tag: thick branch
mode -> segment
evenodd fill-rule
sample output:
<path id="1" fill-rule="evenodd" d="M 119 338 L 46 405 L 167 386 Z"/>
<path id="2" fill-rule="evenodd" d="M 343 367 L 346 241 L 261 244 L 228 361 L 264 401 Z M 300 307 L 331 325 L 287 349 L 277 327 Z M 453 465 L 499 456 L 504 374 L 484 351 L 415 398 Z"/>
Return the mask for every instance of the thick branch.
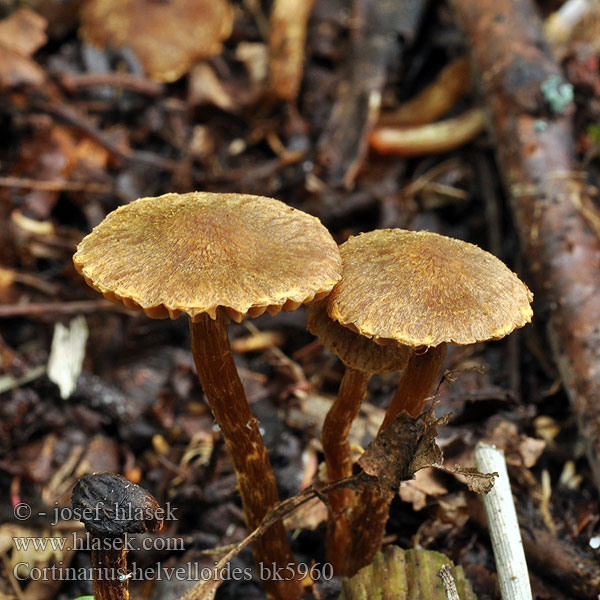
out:
<path id="1" fill-rule="evenodd" d="M 527 256 L 534 289 L 541 296 L 547 311 L 548 332 L 553 354 L 576 415 L 596 484 L 600 488 L 600 216 L 590 200 L 585 184 L 575 170 L 569 87 L 551 56 L 542 34 L 540 21 L 530 0 L 451 0 L 459 23 L 468 38 L 474 69 L 487 105 L 492 133 L 495 137 L 497 155 L 523 249 Z"/>

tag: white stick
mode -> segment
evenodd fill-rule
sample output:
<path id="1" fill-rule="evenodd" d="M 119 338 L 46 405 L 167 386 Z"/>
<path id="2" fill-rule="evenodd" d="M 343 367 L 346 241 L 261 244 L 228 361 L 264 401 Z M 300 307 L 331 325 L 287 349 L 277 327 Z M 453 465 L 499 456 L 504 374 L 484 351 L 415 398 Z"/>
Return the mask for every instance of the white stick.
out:
<path id="1" fill-rule="evenodd" d="M 527 566 L 504 456 L 503 452 L 495 447 L 478 443 L 475 452 L 476 467 L 482 472 L 495 472 L 499 474 L 491 491 L 483 497 L 497 570 L 502 600 L 532 600 L 532 596 Z"/>

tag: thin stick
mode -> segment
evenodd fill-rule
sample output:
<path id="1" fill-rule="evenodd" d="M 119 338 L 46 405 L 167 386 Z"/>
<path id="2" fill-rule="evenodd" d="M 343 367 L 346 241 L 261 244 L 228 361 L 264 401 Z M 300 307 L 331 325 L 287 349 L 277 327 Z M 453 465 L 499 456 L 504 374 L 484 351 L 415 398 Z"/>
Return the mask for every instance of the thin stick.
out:
<path id="1" fill-rule="evenodd" d="M 130 314 L 131 310 L 112 302 L 104 300 L 92 300 L 88 301 L 55 302 L 41 303 L 25 303 L 0 306 L 0 318 L 7 318 L 21 316 L 38 316 L 52 314 L 62 314 L 87 313 L 101 311 L 109 311 Z"/>
<path id="2" fill-rule="evenodd" d="M 476 467 L 482 472 L 498 472 L 493 489 L 483 497 L 483 501 L 488 522 L 501 593 L 503 600 L 532 600 L 532 595 L 525 555 L 503 452 L 495 447 L 478 442 L 475 452 Z"/>
<path id="3" fill-rule="evenodd" d="M 110 72 L 106 73 L 96 73 L 64 74 L 61 78 L 61 82 L 69 91 L 73 92 L 79 89 L 91 88 L 101 86 L 109 86 L 115 88 L 127 89 L 144 95 L 155 96 L 161 95 L 164 91 L 164 86 L 157 82 L 125 72 Z"/>
<path id="4" fill-rule="evenodd" d="M 113 186 L 106 184 L 90 182 L 67 181 L 62 179 L 50 180 L 37 180 L 32 178 L 8 176 L 0 177 L 0 187 L 40 190 L 54 192 L 67 191 L 84 192 L 102 194 L 107 194 L 113 192 Z"/>

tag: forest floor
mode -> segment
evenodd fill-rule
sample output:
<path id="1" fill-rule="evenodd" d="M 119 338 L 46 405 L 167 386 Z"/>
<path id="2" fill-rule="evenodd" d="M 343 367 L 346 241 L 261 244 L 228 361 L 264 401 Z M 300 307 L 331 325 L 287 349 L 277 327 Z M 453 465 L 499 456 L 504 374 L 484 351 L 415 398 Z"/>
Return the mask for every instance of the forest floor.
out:
<path id="1" fill-rule="evenodd" d="M 40 581 L 29 569 L 61 562 L 77 568 L 90 566 L 90 552 L 17 550 L 13 537 L 69 536 L 79 525 L 69 520 L 52 525 L 53 509 L 68 506 L 73 485 L 85 472 L 120 472 L 177 510 L 163 537 L 183 540 L 184 548 L 132 552 L 129 560 L 143 566 L 197 564 L 211 568 L 219 557 L 205 550 L 240 542 L 246 533 L 233 469 L 197 379 L 190 350 L 187 319 L 153 320 L 102 299 L 75 271 L 71 258 L 79 241 L 113 209 L 137 198 L 192 191 L 237 192 L 273 197 L 318 217 L 340 244 L 353 234 L 380 228 L 425 229 L 472 242 L 498 256 L 536 292 L 533 323 L 502 340 L 467 346 L 450 346 L 435 401 L 436 416 L 454 415 L 437 433 L 446 465 L 473 466 L 474 445 L 482 439 L 504 449 L 522 528 L 534 595 L 539 600 L 600 597 L 600 506 L 585 440 L 547 339 L 548 299 L 532 282 L 532 262 L 519 245 L 516 225 L 498 163 L 503 153 L 480 93 L 477 70 L 469 73 L 470 43 L 456 23 L 456 3 L 370 3 L 365 0 L 320 0 L 309 14 L 270 15 L 271 3 L 257 0 L 183 3 L 124 1 L 118 17 L 136 23 L 118 44 L 106 18 L 93 2 L 39 0 L 0 3 L 0 255 L 0 599 L 72 599 L 91 592 L 90 581 Z M 233 350 L 246 392 L 267 444 L 282 498 L 293 496 L 314 481 L 321 461 L 320 428 L 343 375 L 343 364 L 307 332 L 304 309 L 271 317 L 267 315 L 229 327 Z M 498 582 L 481 499 L 454 475 L 423 468 L 412 481 L 403 482 L 392 506 L 384 543 L 441 551 L 462 567 L 479 600 L 499 598 Z M 600 50 L 597 24 L 593 35 L 582 25 L 562 37 L 554 56 L 570 84 L 575 154 L 590 186 L 600 186 Z M 318 499 L 286 518 L 299 563 L 323 564 L 327 509 Z M 82 368 L 73 391 L 65 392 L 47 373 L 48 360 L 63 326 L 88 337 Z M 364 449 L 373 438 L 398 380 L 395 374 L 375 375 L 350 438 Z M 436 81 L 442 109 L 421 102 L 421 123 L 453 118 L 446 126 L 424 134 L 398 108 Z M 179 598 L 190 584 L 184 580 L 132 582 L 132 598 Z M 228 580 L 219 588 L 217 598 L 265 598 L 259 582 Z M 316 599 L 337 598 L 341 579 L 318 582 L 306 591 Z M 374 134 L 386 123 L 410 132 L 395 149 Z M 232 567 L 252 567 L 252 555 L 247 548 L 233 559 Z M 153 38 L 152 5 L 160 5 L 160 34 Z M 544 19 L 561 4 L 549 1 L 536 6 Z M 165 44 L 172 44 L 177 64 L 164 66 Z M 21 504 L 31 506 L 31 515 L 22 518 L 14 509 Z M 192 38 L 202 38 L 205 48 L 187 50 Z M 189 34 L 188 23 L 200 22 L 203 28 Z"/>

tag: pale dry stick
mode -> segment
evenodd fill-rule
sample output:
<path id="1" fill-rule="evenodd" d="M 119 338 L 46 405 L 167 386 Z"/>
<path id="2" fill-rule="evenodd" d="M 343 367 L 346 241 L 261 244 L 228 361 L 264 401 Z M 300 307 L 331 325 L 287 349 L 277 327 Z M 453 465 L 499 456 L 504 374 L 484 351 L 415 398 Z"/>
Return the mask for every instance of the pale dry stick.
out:
<path id="1" fill-rule="evenodd" d="M 452 570 L 450 564 L 444 564 L 440 569 L 438 574 L 441 580 L 445 590 L 447 598 L 447 600 L 460 600 L 460 598 L 456 585 L 455 581 L 452 575 Z"/>
<path id="2" fill-rule="evenodd" d="M 487 518 L 497 570 L 502 600 L 532 600 L 532 596 L 526 560 L 514 503 L 512 495 L 503 451 L 480 442 L 476 445 L 475 454 L 476 466 L 482 472 L 498 472 L 495 483 L 491 491 L 483 497 L 483 501 Z"/>
<path id="3" fill-rule="evenodd" d="M 560 59 L 564 56 L 568 47 L 568 43 L 578 25 L 585 19 L 593 20 L 594 12 L 598 11 L 599 5 L 598 0 L 567 0 L 561 7 L 545 19 L 543 27 L 545 37 L 548 41 L 555 56 Z"/>

